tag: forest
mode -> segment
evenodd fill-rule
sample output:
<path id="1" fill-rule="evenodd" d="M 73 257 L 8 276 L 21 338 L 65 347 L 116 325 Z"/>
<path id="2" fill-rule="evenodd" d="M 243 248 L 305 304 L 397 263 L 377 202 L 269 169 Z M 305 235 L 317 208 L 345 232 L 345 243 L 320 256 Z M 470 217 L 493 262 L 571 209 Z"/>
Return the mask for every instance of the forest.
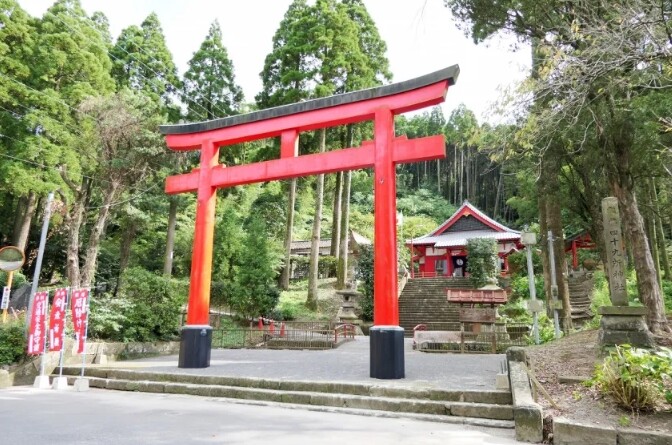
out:
<path id="1" fill-rule="evenodd" d="M 177 329 L 171 315 L 186 302 L 194 227 L 195 195 L 165 195 L 165 178 L 197 167 L 198 154 L 170 152 L 158 130 L 160 124 L 203 121 L 404 80 L 392 78 L 384 42 L 362 0 L 294 0 L 277 27 L 260 76 L 264 89 L 254 97 L 244 97 L 216 20 L 182 73 L 178 72 L 156 13 L 112 36 L 103 13 L 86 14 L 78 0 L 57 0 L 42 17 L 32 17 L 14 0 L 0 0 L 0 209 L 0 245 L 15 245 L 26 252 L 26 264 L 13 285 L 18 286 L 33 274 L 47 194 L 56 193 L 39 287 L 90 287 L 94 289 L 92 335 L 119 340 L 168 339 Z M 618 197 L 632 273 L 641 303 L 649 308 L 648 325 L 653 332 L 670 331 L 665 315 L 664 290 L 672 280 L 668 241 L 672 237 L 671 118 L 672 2 L 648 0 L 561 2 L 557 0 L 484 2 L 473 0 L 444 0 L 460 28 L 479 45 L 498 33 L 509 33 L 531 45 L 532 70 L 525 81 L 499 99 L 504 124 L 481 123 L 464 105 L 445 117 L 440 107 L 395 119 L 396 134 L 411 137 L 445 134 L 446 159 L 397 166 L 397 207 L 404 216 L 399 242 L 402 261 L 409 261 L 403 240 L 426 234 L 450 216 L 465 199 L 507 226 L 539 232 L 543 274 L 547 279 L 551 268 L 544 234 L 553 231 L 560 299 L 568 299 L 564 237 L 586 230 L 597 243 L 601 258 L 605 260 L 600 202 L 606 196 Z M 318 261 L 333 263 L 341 288 L 350 277 L 345 239 L 351 229 L 373 240 L 372 171 L 363 170 L 232 188 L 218 191 L 212 290 L 212 304 L 228 304 L 246 318 L 273 313 L 281 291 L 289 288 L 288 259 L 291 240 L 332 239 L 330 257 L 312 256 L 305 305 L 316 308 Z M 315 131 L 300 139 L 300 154 L 357 146 L 373 137 L 370 125 L 358 124 Z M 221 149 L 220 163 L 234 165 L 277 158 L 280 141 L 268 139 Z M 564 329 L 570 329 L 571 317 L 564 317 Z"/>

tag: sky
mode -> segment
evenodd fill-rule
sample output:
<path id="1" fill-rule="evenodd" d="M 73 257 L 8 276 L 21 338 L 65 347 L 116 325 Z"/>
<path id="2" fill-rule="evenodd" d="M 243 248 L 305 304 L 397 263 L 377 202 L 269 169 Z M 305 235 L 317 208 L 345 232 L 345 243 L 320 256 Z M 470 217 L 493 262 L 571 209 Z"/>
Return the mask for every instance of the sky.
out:
<path id="1" fill-rule="evenodd" d="M 491 106 L 500 96 L 502 90 L 522 80 L 529 73 L 530 55 L 529 46 L 519 44 L 512 38 L 498 37 L 477 46 L 455 26 L 455 22 L 442 0 L 363 0 L 388 48 L 387 54 L 394 82 L 408 80 L 456 64 L 460 65 L 460 75 L 455 86 L 451 87 L 442 106 L 446 117 L 462 102 L 477 115 L 480 121 L 498 122 L 506 120 L 506 116 L 493 115 Z M 205 37 L 211 23 L 217 18 L 222 28 L 223 42 L 235 67 L 236 82 L 243 88 L 246 101 L 252 101 L 261 88 L 260 74 L 266 55 L 272 50 L 272 38 L 292 0 L 79 0 L 88 14 L 101 10 L 108 17 L 112 34 L 115 39 L 123 29 L 131 25 L 139 25 L 152 11 L 158 15 L 169 47 L 181 75 L 186 71 L 188 62 Z M 19 4 L 33 16 L 41 17 L 54 0 L 19 0 Z"/>

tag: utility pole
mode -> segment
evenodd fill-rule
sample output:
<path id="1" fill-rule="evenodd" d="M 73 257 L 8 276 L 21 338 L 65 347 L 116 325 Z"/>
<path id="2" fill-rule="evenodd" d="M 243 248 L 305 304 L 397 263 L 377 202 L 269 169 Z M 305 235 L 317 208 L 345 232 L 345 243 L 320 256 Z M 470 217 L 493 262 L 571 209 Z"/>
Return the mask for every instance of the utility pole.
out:
<path id="1" fill-rule="evenodd" d="M 41 271 L 42 264 L 45 247 L 51 212 L 51 205 L 55 194 L 51 191 L 48 196 L 44 214 L 44 219 L 42 229 L 40 242 L 38 250 L 38 254 L 32 283 L 31 284 L 31 289 L 27 317 L 26 319 L 29 320 L 32 313 L 33 299 L 38 287 L 39 278 Z M 27 333 L 27 326 L 26 331 Z"/>

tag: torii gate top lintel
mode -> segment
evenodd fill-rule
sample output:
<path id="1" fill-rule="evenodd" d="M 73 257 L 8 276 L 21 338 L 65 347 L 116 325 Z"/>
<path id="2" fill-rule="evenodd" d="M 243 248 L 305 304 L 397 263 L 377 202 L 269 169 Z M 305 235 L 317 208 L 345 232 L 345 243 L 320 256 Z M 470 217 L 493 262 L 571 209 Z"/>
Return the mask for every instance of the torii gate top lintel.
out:
<path id="1" fill-rule="evenodd" d="M 182 332 L 179 367 L 209 367 L 211 340 L 209 321 L 209 308 L 216 197 L 217 188 L 325 173 L 374 167 L 374 326 L 371 331 L 372 350 L 381 352 L 372 355 L 371 376 L 378 378 L 400 378 L 404 377 L 403 354 L 403 330 L 399 326 L 397 295 L 396 194 L 395 164 L 445 158 L 445 143 L 442 134 L 409 140 L 404 137 L 394 137 L 394 115 L 438 104 L 444 101 L 448 88 L 456 82 L 460 67 L 454 66 L 404 82 L 198 123 L 162 126 L 161 131 L 166 137 L 166 144 L 173 150 L 200 150 L 200 167 L 188 173 L 167 177 L 166 193 L 197 192 L 195 231 L 193 245 L 187 323 Z M 358 122 L 373 120 L 373 141 L 363 143 L 359 148 L 351 147 L 315 154 L 297 155 L 299 132 Z M 280 159 L 226 167 L 218 164 L 220 146 L 280 136 Z"/>
<path id="2" fill-rule="evenodd" d="M 209 140 L 218 145 L 227 145 L 270 137 L 280 136 L 284 131 L 292 129 L 300 132 L 372 119 L 376 109 L 384 104 L 394 115 L 423 108 L 443 102 L 448 87 L 454 85 L 459 75 L 459 65 L 453 65 L 441 70 L 402 82 L 311 100 L 203 122 L 160 126 L 160 132 L 165 135 L 168 147 L 174 150 L 193 150 L 200 149 L 203 142 Z"/>

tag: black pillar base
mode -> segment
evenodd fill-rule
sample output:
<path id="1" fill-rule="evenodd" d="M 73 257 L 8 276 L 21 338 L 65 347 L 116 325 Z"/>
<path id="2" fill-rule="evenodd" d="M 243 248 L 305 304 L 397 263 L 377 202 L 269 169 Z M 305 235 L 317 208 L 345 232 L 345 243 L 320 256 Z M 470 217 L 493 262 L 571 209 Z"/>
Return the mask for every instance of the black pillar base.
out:
<path id="1" fill-rule="evenodd" d="M 210 366 L 211 349 L 212 339 L 212 327 L 204 325 L 187 325 L 182 328 L 181 335 L 181 340 L 178 364 L 178 368 L 206 368 Z"/>
<path id="2" fill-rule="evenodd" d="M 370 337 L 370 377 L 380 379 L 400 379 L 405 378 L 404 343 L 404 329 L 398 326 L 375 326 L 370 329 L 369 335 Z"/>

